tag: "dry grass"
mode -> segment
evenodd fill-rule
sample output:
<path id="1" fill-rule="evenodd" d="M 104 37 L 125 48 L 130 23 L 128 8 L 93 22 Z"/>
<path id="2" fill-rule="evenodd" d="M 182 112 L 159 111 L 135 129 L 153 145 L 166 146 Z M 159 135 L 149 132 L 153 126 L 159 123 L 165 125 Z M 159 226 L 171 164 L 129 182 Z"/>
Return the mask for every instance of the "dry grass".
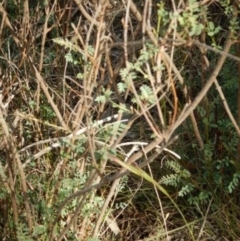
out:
<path id="1" fill-rule="evenodd" d="M 185 85 L 186 77 L 181 69 L 188 67 L 178 63 L 174 59 L 188 58 L 188 53 L 194 45 L 199 56 L 206 57 L 204 50 L 215 51 L 212 47 L 204 49 L 207 45 L 191 38 L 187 30 L 179 28 L 176 16 L 166 22 L 157 15 L 158 6 L 156 1 L 145 1 L 143 5 L 135 1 L 82 1 L 78 0 L 54 1 L 50 3 L 34 3 L 24 0 L 20 4 L 4 1 L 0 6 L 1 23 L 0 28 L 0 76 L 1 84 L 0 107 L 0 178 L 1 182 L 0 193 L 0 240 L 103 240 L 220 240 L 237 240 L 238 232 L 232 225 L 239 226 L 236 202 L 232 202 L 231 209 L 224 208 L 226 203 L 221 204 L 222 209 L 211 211 L 212 204 L 201 207 L 197 210 L 178 197 L 176 188 L 165 189 L 156 182 L 168 171 L 164 165 L 167 160 L 177 160 L 178 154 L 173 149 L 185 141 L 175 134 L 179 127 L 189 118 L 198 148 L 204 150 L 204 142 L 198 120 L 193 111 L 205 100 L 211 86 L 215 83 L 222 100 L 225 98 L 217 79 L 227 57 L 239 59 L 228 53 L 231 46 L 233 33 L 227 34 L 223 51 L 218 51 L 218 61 L 211 67 L 213 73 L 202 83 L 201 90 L 194 96 Z M 182 3 L 178 6 L 166 4 L 166 8 L 180 14 L 189 11 L 189 6 Z M 239 130 L 226 101 L 225 107 L 238 135 Z M 204 1 L 194 6 L 200 8 L 210 1 Z M 209 67 L 202 63 L 201 71 Z"/>

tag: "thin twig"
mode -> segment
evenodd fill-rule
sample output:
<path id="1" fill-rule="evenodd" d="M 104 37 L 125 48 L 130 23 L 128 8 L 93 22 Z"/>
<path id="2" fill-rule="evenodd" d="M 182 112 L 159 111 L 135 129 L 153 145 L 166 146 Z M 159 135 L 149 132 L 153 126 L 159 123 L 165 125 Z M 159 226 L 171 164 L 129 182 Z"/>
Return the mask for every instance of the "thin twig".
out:
<path id="1" fill-rule="evenodd" d="M 225 109 L 233 125 L 239 136 L 240 138 L 240 129 L 232 114 L 232 113 L 229 107 L 223 92 L 219 84 L 217 79 L 215 77 L 214 83 L 218 92 L 220 96 Z"/>

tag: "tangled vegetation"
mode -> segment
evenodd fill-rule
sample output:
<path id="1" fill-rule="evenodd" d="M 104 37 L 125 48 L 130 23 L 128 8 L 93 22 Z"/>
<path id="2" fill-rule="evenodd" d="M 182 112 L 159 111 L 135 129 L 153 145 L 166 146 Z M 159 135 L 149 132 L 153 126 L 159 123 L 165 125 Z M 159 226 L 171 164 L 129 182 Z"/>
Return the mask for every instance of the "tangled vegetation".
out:
<path id="1" fill-rule="evenodd" d="M 74 0 L 52 1 L 3 0 L 0 6 L 0 165 L 0 240 L 11 241 L 39 241 L 84 240 L 88 241 L 131 240 L 135 241 L 174 240 L 238 240 L 240 236 L 239 198 L 240 162 L 240 8 L 239 1 L 215 0 L 140 1 L 130 0 Z"/>

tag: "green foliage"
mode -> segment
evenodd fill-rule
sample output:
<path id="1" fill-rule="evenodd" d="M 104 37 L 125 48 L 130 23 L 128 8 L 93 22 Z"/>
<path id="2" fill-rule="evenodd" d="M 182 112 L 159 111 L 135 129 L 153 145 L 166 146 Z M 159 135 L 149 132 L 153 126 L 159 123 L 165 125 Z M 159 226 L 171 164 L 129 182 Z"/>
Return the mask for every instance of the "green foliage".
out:
<path id="1" fill-rule="evenodd" d="M 34 240 L 47 241 L 60 240 L 60 235 L 66 240 L 100 241 L 115 240 L 112 236 L 113 231 L 103 218 L 96 238 L 90 238 L 103 207 L 110 200 L 103 216 L 111 213 L 120 225 L 123 240 L 134 238 L 153 240 L 155 229 L 163 233 L 155 240 L 171 239 L 180 236 L 187 240 L 194 240 L 195 230 L 203 230 L 201 239 L 213 226 L 214 232 L 225 238 L 227 232 L 231 233 L 238 222 L 238 204 L 235 200 L 239 193 L 239 164 L 236 159 L 239 137 L 227 116 L 221 99 L 214 87 L 210 89 L 194 111 L 196 122 L 195 130 L 191 125 L 188 116 L 176 132 L 174 128 L 185 114 L 184 107 L 190 108 L 204 84 L 205 79 L 213 73 L 219 54 L 206 48 L 207 52 L 203 54 L 195 39 L 206 45 L 222 49 L 228 30 L 233 32 L 233 41 L 239 34 L 239 22 L 237 5 L 228 0 L 210 1 L 199 1 L 195 0 L 177 1 L 132 1 L 129 14 L 121 1 L 113 1 L 111 8 L 99 3 L 96 12 L 95 5 L 81 0 L 82 8 L 74 8 L 69 1 L 28 1 L 8 1 L 1 3 L 0 17 L 2 21 L 0 41 L 1 54 L 0 75 L 1 106 L 0 171 L 0 210 L 3 214 L 0 219 L 0 240 Z M 164 155 L 162 168 L 154 169 L 155 160 L 149 164 L 149 169 L 154 170 L 151 177 L 137 165 L 141 160 L 129 166 L 123 159 L 129 151 L 127 142 L 135 143 L 142 141 L 153 144 L 151 137 L 156 137 L 156 132 L 175 150 L 184 158 L 178 162 Z M 236 72 L 237 64 L 231 60 L 226 62 L 217 78 L 232 112 L 236 118 L 238 107 L 236 102 L 238 85 Z M 118 112 L 131 114 L 129 125 L 114 120 L 101 124 L 97 121 L 103 115 Z M 130 174 L 123 177 L 111 196 L 112 184 L 109 179 L 119 172 L 120 168 L 126 168 Z M 135 175 L 151 183 L 169 199 L 156 195 L 155 190 L 137 179 Z M 147 160 L 153 154 L 153 150 L 147 152 L 150 146 L 138 152 Z M 199 60 L 207 57 L 210 65 L 207 69 L 202 68 Z M 46 88 L 40 85 L 35 70 L 39 70 Z M 200 149 L 199 141 L 195 136 L 197 127 L 204 147 Z M 102 180 L 104 185 L 96 190 L 89 187 Z M 14 100 L 5 108 L 5 99 L 14 94 Z M 185 237 L 185 227 L 194 229 L 194 234 Z M 185 221 L 180 220 L 172 208 L 173 203 Z M 199 213 L 204 214 L 204 222 L 195 220 Z M 223 225 L 219 225 L 215 213 L 222 217 Z M 181 132 L 177 141 L 170 142 L 177 132 Z M 33 225 L 31 233 L 27 220 L 30 216 Z M 89 188 L 89 192 L 77 196 L 83 188 Z M 236 240 L 240 235 L 228 235 L 229 240 Z M 73 134 L 81 128 L 85 132 L 77 136 Z M 111 160 L 112 155 L 118 159 L 120 166 Z M 128 23 L 120 21 L 124 16 L 128 16 Z M 210 216 L 205 210 L 211 203 Z M 231 54 L 236 55 L 236 49 L 232 47 Z M 23 195 L 26 187 L 27 200 Z M 65 120 L 62 127 L 60 119 Z M 229 208 L 231 202 L 235 209 Z M 186 87 L 188 94 L 182 91 Z M 159 184 L 154 181 L 160 178 Z M 137 10 L 133 12 L 134 4 Z"/>
<path id="2" fill-rule="evenodd" d="M 101 197 L 95 196 L 93 200 L 85 203 L 85 204 L 82 210 L 82 215 L 86 217 L 89 217 L 94 214 L 99 214 L 101 210 L 101 208 L 104 202 L 104 199 Z"/>
<path id="3" fill-rule="evenodd" d="M 68 52 L 65 56 L 66 61 L 74 64 L 75 65 L 79 64 L 80 63 L 76 60 L 75 59 L 72 53 L 70 52 Z"/>
<path id="4" fill-rule="evenodd" d="M 100 239 L 96 238 L 88 238 L 87 241 L 102 241 Z"/>
<path id="5" fill-rule="evenodd" d="M 200 116 L 201 116 L 203 125 L 200 127 L 204 128 L 207 134 L 203 137 L 205 142 L 201 157 L 196 164 L 202 167 L 198 170 L 198 174 L 194 176 L 194 181 L 188 184 L 179 192 L 179 196 L 187 196 L 188 202 L 192 205 L 201 206 L 208 203 L 213 196 L 223 195 L 227 195 L 238 189 L 239 181 L 239 174 L 235 160 L 236 150 L 237 152 L 238 137 L 230 120 L 226 118 L 219 118 L 216 123 L 216 118 L 213 114 L 212 110 L 221 104 L 221 100 L 218 98 L 214 98 L 210 105 L 208 105 L 208 109 L 199 106 L 197 109 Z M 234 88 L 236 86 L 226 83 L 227 88 Z M 213 201 L 213 206 L 219 205 Z M 193 150 L 196 146 L 192 145 Z M 192 156 L 190 153 L 189 160 Z M 221 148 L 221 150 L 217 150 L 217 148 Z M 189 152 L 194 154 L 194 151 Z M 230 97 L 234 98 L 234 95 Z M 175 170 L 177 173 L 178 169 Z M 216 133 L 218 133 L 218 137 Z"/>
<path id="6" fill-rule="evenodd" d="M 156 29 L 158 37 L 160 34 L 161 29 L 163 29 L 163 28 L 169 21 L 169 16 L 170 12 L 165 9 L 165 5 L 164 1 L 163 1 L 158 4 L 157 3 L 158 9 L 158 13 L 157 11 L 158 17 L 157 27 Z"/>
<path id="7" fill-rule="evenodd" d="M 60 45 L 61 47 L 62 45 L 65 49 L 69 49 L 71 51 L 78 52 L 78 47 L 71 41 L 67 39 L 64 40 L 63 38 L 57 38 L 53 39 L 53 41 L 54 42 Z M 68 53 L 67 56 L 69 56 L 68 54 L 70 53 Z M 69 57 L 70 59 L 72 58 L 70 57 Z M 71 57 L 71 54 L 70 55 Z"/>
<path id="8" fill-rule="evenodd" d="M 214 23 L 211 21 L 209 21 L 208 24 L 208 26 L 206 30 L 208 35 L 208 36 L 212 37 L 218 33 L 222 30 L 221 26 L 219 26 L 215 27 Z"/>
<path id="9" fill-rule="evenodd" d="M 121 203 L 116 203 L 115 208 L 117 210 L 123 210 L 127 207 L 127 203 L 125 202 L 119 202 Z"/>
<path id="10" fill-rule="evenodd" d="M 17 228 L 17 237 L 19 241 L 34 241 L 34 239 L 32 239 L 29 235 L 29 231 L 27 227 L 23 223 L 19 223 L 18 227 Z"/>
<path id="11" fill-rule="evenodd" d="M 169 174 L 171 175 L 167 175 L 161 178 L 160 183 L 167 185 L 168 185 L 172 186 L 177 187 L 178 183 L 179 185 L 180 179 L 180 178 L 178 174 Z"/>
<path id="12" fill-rule="evenodd" d="M 237 100 L 238 79 L 237 75 L 233 75 L 232 68 L 237 69 L 237 63 L 232 61 L 227 61 L 224 65 L 224 67 L 221 72 L 219 78 L 219 83 L 220 83 L 226 99 L 228 103 L 229 107 L 231 111 L 234 115 L 236 118 L 237 114 L 237 103 L 236 98 Z M 231 50 L 234 51 L 234 49 Z"/>
<path id="13" fill-rule="evenodd" d="M 201 192 L 197 195 L 192 196 L 188 198 L 188 202 L 192 205 L 199 206 L 201 206 L 205 204 L 208 204 L 213 194 L 211 191 L 203 190 L 204 191 L 199 191 Z"/>
<path id="14" fill-rule="evenodd" d="M 150 81 L 149 76 L 144 70 L 144 66 L 146 62 L 150 61 L 150 60 L 155 54 L 157 50 L 155 46 L 151 44 L 147 44 L 146 46 L 147 48 L 141 51 L 141 53 L 138 59 L 133 63 L 129 63 L 128 67 L 126 68 L 121 69 L 120 73 L 122 81 L 117 84 L 118 89 L 120 93 L 122 93 L 131 85 L 131 81 L 133 81 L 139 79 L 139 85 L 140 85 L 139 90 L 138 97 L 142 102 L 148 104 L 152 105 L 151 104 L 155 103 L 156 100 L 153 92 L 152 87 L 149 82 Z M 140 104 L 137 101 L 136 97 L 132 97 L 132 103 Z M 153 67 L 154 71 L 156 71 L 156 66 L 155 68 Z M 146 84 L 141 84 L 142 83 L 148 83 Z"/>
<path id="15" fill-rule="evenodd" d="M 186 184 L 186 185 L 182 187 L 180 191 L 178 192 L 178 196 L 181 197 L 183 197 L 187 195 L 194 190 L 194 185 L 190 184 Z"/>
<path id="16" fill-rule="evenodd" d="M 233 178 L 229 185 L 228 184 L 228 189 L 229 193 L 232 193 L 238 186 L 239 185 L 240 173 L 234 173 Z"/>
<path id="17" fill-rule="evenodd" d="M 106 103 L 111 100 L 110 99 L 110 98 L 113 92 L 111 90 L 107 89 L 107 90 L 103 87 L 102 86 L 102 91 L 103 95 L 98 95 L 95 100 L 96 102 L 105 104 Z"/>
<path id="18" fill-rule="evenodd" d="M 121 69 L 120 73 L 122 81 L 128 85 L 129 83 L 129 78 L 131 78 L 133 80 L 142 75 L 144 79 L 148 79 L 149 78 L 148 74 L 144 72 L 142 67 L 146 64 L 146 62 L 150 60 L 155 54 L 158 49 L 152 44 L 146 44 L 146 49 L 142 50 L 140 55 L 137 60 L 133 63 L 129 63 L 127 67 L 128 68 L 125 68 Z"/>
<path id="19" fill-rule="evenodd" d="M 117 84 L 118 89 L 119 93 L 124 93 L 127 88 L 127 87 L 126 83 L 121 82 Z"/>
<path id="20" fill-rule="evenodd" d="M 174 172 L 173 173 L 168 175 L 164 175 L 160 180 L 160 183 L 171 186 L 176 187 L 180 187 L 182 188 L 180 192 L 182 196 L 184 194 L 182 193 L 187 193 L 187 190 L 190 189 L 186 186 L 182 186 L 190 177 L 191 176 L 190 172 L 183 168 L 182 167 L 177 161 L 171 160 L 173 161 L 166 161 L 165 165 L 167 169 L 168 169 Z"/>
<path id="21" fill-rule="evenodd" d="M 178 17 L 178 21 L 180 25 L 183 29 L 184 35 L 194 36 L 195 35 L 200 35 L 204 28 L 203 24 L 199 21 L 201 14 L 204 10 L 203 11 L 202 7 L 199 7 L 198 2 L 195 0 L 190 0 L 189 3 L 189 7 L 188 9 L 183 11 Z"/>
<path id="22" fill-rule="evenodd" d="M 236 36 L 240 28 L 239 25 L 239 20 L 235 17 L 231 19 L 230 22 L 230 29 L 235 35 L 236 38 L 238 36 Z"/>
<path id="23" fill-rule="evenodd" d="M 7 12 L 11 18 L 15 18 L 17 16 L 19 9 L 20 6 L 22 8 L 23 5 L 21 4 L 19 5 L 15 2 L 17 1 L 11 0 L 7 2 L 7 7 L 6 5 Z"/>
<path id="24" fill-rule="evenodd" d="M 33 237 L 40 237 L 38 236 L 43 235 L 47 232 L 47 228 L 46 225 L 39 225 L 35 227 L 33 231 Z"/>
<path id="25" fill-rule="evenodd" d="M 143 85 L 141 86 L 140 87 L 140 93 L 138 94 L 138 98 L 144 103 L 150 104 L 150 105 L 155 103 L 155 97 L 153 92 L 151 88 L 147 85 Z M 138 99 L 134 98 L 132 100 L 133 103 L 138 104 L 137 100 Z"/>

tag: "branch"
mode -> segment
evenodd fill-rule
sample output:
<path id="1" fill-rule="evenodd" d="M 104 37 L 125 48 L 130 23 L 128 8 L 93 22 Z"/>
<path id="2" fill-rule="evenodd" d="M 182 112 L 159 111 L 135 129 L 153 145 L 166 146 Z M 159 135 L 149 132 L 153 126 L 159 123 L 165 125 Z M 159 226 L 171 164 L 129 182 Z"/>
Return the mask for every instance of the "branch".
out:
<path id="1" fill-rule="evenodd" d="M 193 101 L 191 105 L 185 107 L 187 108 L 182 112 L 181 117 L 179 117 L 174 126 L 173 130 L 174 130 L 182 124 L 183 122 L 191 113 L 198 105 L 202 100 L 209 90 L 221 70 L 227 56 L 225 55 L 221 55 L 216 66 L 211 75 L 209 79 L 207 80 L 205 85 L 194 100 Z M 231 40 L 232 32 L 230 31 L 227 38 L 224 48 L 223 52 L 228 53 L 229 50 L 231 46 L 232 42 Z"/>

